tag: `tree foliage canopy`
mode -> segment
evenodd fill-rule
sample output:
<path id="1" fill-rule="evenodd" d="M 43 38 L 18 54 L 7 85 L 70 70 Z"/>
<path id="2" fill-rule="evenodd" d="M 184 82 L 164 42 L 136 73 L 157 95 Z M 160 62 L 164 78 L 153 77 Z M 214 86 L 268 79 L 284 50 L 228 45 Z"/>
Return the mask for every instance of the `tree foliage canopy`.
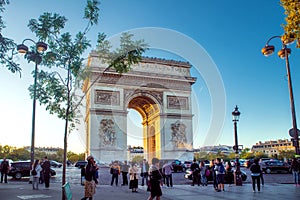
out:
<path id="1" fill-rule="evenodd" d="M 285 11 L 284 14 L 286 15 L 285 20 L 286 22 L 287 23 L 282 25 L 284 29 L 284 34 L 282 37 L 282 41 L 291 40 L 296 40 L 297 42 L 297 48 L 299 48 L 300 46 L 300 2 L 297 0 L 280 0 L 280 3 L 282 7 L 283 7 Z"/>
<path id="2" fill-rule="evenodd" d="M 0 0 L 0 65 L 4 66 L 13 73 L 19 72 L 21 76 L 21 69 L 18 64 L 13 61 L 13 55 L 15 54 L 14 50 L 16 46 L 16 45 L 12 39 L 4 37 L 1 33 L 4 28 L 6 27 L 2 17 L 1 13 L 5 11 L 5 10 L 4 6 L 10 3 L 9 2 L 8 0 Z"/>

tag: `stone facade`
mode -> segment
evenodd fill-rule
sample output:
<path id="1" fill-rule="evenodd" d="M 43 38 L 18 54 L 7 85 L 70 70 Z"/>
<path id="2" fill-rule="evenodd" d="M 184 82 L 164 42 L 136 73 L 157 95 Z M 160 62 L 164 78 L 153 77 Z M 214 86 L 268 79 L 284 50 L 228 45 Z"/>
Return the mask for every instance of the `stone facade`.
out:
<path id="1" fill-rule="evenodd" d="M 98 158 L 101 162 L 109 162 L 113 160 L 126 160 L 127 145 L 127 108 L 136 109 L 142 115 L 144 157 L 149 160 L 153 157 L 168 159 L 171 158 L 184 160 L 185 157 L 190 157 L 186 151 L 192 149 L 193 143 L 192 115 L 191 98 L 191 86 L 197 79 L 190 76 L 190 67 L 189 63 L 153 58 L 144 58 L 139 64 L 132 66 L 130 72 L 120 75 L 112 70 L 108 70 L 103 73 L 107 66 L 102 63 L 94 52 L 91 52 L 89 60 L 89 66 L 91 70 L 90 80 L 86 80 L 83 90 L 87 93 L 87 100 L 86 104 L 87 108 L 86 117 L 87 154 L 91 154 Z M 91 86 L 90 90 L 87 89 Z"/>

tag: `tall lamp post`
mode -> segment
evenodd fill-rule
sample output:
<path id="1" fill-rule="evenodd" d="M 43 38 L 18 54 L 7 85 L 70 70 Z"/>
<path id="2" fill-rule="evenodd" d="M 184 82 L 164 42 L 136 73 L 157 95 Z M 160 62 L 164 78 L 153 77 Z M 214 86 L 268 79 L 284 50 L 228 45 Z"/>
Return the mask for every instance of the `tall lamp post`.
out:
<path id="1" fill-rule="evenodd" d="M 30 157 L 31 163 L 32 165 L 34 161 L 35 141 L 35 122 L 36 102 L 36 92 L 37 76 L 38 64 L 40 64 L 42 60 L 42 56 L 43 52 L 47 50 L 47 44 L 43 42 L 36 42 L 31 39 L 24 39 L 22 43 L 22 44 L 17 45 L 17 51 L 20 53 L 24 54 L 24 58 L 28 60 L 30 62 L 35 62 L 34 79 L 34 83 L 33 88 L 34 86 L 33 97 L 33 102 L 32 121 L 32 125 L 31 142 L 31 146 Z M 34 46 L 30 52 L 29 48 L 24 44 L 26 41 L 30 41 L 34 43 Z"/>
<path id="2" fill-rule="evenodd" d="M 263 46 L 262 50 L 263 55 L 268 56 L 272 54 L 274 52 L 275 48 L 273 45 L 269 45 L 269 43 L 272 39 L 276 38 L 280 38 L 280 39 L 282 43 L 282 49 L 278 52 L 278 56 L 281 58 L 286 60 L 286 67 L 288 80 L 288 84 L 290 99 L 290 104 L 292 116 L 292 124 L 293 124 L 291 137 L 293 137 L 296 155 L 300 155 L 299 146 L 299 142 L 297 125 L 295 109 L 293 92 L 292 83 L 290 71 L 289 58 L 289 54 L 291 53 L 291 49 L 286 47 L 288 46 L 287 45 L 294 41 L 292 39 L 288 41 L 284 41 L 281 36 L 274 36 L 269 39 L 268 39 L 266 44 L 264 48 Z"/>
<path id="3" fill-rule="evenodd" d="M 238 139 L 237 132 L 237 122 L 239 121 L 239 117 L 241 113 L 239 112 L 238 107 L 237 105 L 232 113 L 234 125 L 234 134 L 235 144 L 233 148 L 235 150 L 236 160 L 236 170 L 234 174 L 234 179 L 235 185 L 240 186 L 242 186 L 242 180 L 240 168 L 239 157 Z"/>

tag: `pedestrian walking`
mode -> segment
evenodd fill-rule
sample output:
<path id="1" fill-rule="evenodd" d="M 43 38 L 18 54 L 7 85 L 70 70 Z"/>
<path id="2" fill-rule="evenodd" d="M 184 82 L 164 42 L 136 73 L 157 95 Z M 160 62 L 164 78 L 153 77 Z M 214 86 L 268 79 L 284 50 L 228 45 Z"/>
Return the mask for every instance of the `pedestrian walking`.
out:
<path id="1" fill-rule="evenodd" d="M 49 160 L 48 160 L 47 156 L 44 157 L 44 161 L 42 165 L 42 166 L 44 177 L 45 189 L 49 189 L 50 185 L 50 172 L 51 174 L 50 167 L 51 165 Z"/>
<path id="2" fill-rule="evenodd" d="M 210 174 L 212 175 L 213 183 L 213 187 L 216 192 L 218 189 L 217 179 L 215 169 L 214 171 L 215 167 L 215 160 L 211 160 L 210 163 Z"/>
<path id="3" fill-rule="evenodd" d="M 207 169 L 204 162 L 202 160 L 199 165 L 200 169 L 201 182 L 202 186 L 207 186 L 206 169 L 207 171 Z"/>
<path id="4" fill-rule="evenodd" d="M 155 200 L 160 200 L 160 198 L 162 195 L 161 184 L 162 184 L 161 180 L 163 176 L 162 175 L 159 169 L 159 159 L 157 158 L 152 158 L 152 163 L 149 169 L 150 185 L 150 195 L 148 199 L 148 200 L 152 200 L 155 198 L 157 199 Z"/>
<path id="5" fill-rule="evenodd" d="M 299 175 L 300 165 L 299 161 L 295 158 L 293 158 L 291 164 L 291 172 L 292 172 L 295 185 L 296 186 L 300 186 L 299 179 Z"/>
<path id="6" fill-rule="evenodd" d="M 232 166 L 230 161 L 228 161 L 226 166 L 226 170 L 225 173 L 227 176 L 228 185 L 231 186 L 231 184 L 233 184 L 234 177 L 233 172 Z"/>
<path id="7" fill-rule="evenodd" d="M 133 162 L 129 170 L 130 178 L 130 180 L 129 189 L 133 190 L 131 191 L 137 193 L 138 183 L 138 175 L 139 177 L 138 173 L 139 171 L 136 165 L 137 164 Z"/>
<path id="8" fill-rule="evenodd" d="M 173 163 L 168 163 L 168 162 L 164 164 L 162 168 L 163 173 L 165 177 L 167 187 L 171 187 L 172 189 L 173 185 L 172 172 L 173 169 L 172 164 Z"/>
<path id="9" fill-rule="evenodd" d="M 122 184 L 123 186 L 128 185 L 128 177 L 127 177 L 129 170 L 130 167 L 127 163 L 127 161 L 124 161 L 124 163 L 121 167 L 122 178 L 123 182 Z"/>
<path id="10" fill-rule="evenodd" d="M 96 177 L 96 167 L 94 163 L 94 157 L 92 156 L 88 156 L 87 159 L 88 162 L 85 168 L 85 178 L 84 197 L 80 200 L 85 200 L 87 199 L 92 200 L 94 195 L 96 192 L 95 187 L 96 189 L 96 184 L 98 184 L 98 181 Z"/>
<path id="11" fill-rule="evenodd" d="M 224 186 L 224 180 L 225 172 L 225 168 L 220 158 L 218 158 L 216 159 L 216 163 L 215 170 L 217 179 L 218 187 L 217 192 L 225 191 Z"/>
<path id="12" fill-rule="evenodd" d="M 111 183 L 111 185 L 112 187 L 115 180 L 115 185 L 118 186 L 118 177 L 120 174 L 120 166 L 119 166 L 117 161 L 115 161 L 111 167 L 110 169 L 110 173 L 112 176 Z"/>
<path id="13" fill-rule="evenodd" d="M 190 170 L 191 168 L 192 174 L 192 179 L 193 177 L 192 185 L 193 187 L 196 183 L 199 187 L 200 185 L 200 176 L 199 178 L 200 172 L 199 165 L 196 161 L 196 159 L 194 159 L 192 164 L 191 165 Z"/>
<path id="14" fill-rule="evenodd" d="M 40 160 L 35 160 L 35 161 L 32 167 L 31 174 L 33 178 L 32 183 L 33 190 L 36 190 L 34 189 L 38 190 L 40 174 L 41 174 L 42 168 L 40 164 Z"/>
<path id="15" fill-rule="evenodd" d="M 9 171 L 9 163 L 6 158 L 7 157 L 4 157 L 1 163 L 1 183 L 3 183 L 3 177 L 4 179 L 4 183 L 7 183 L 7 175 Z"/>
<path id="16" fill-rule="evenodd" d="M 259 164 L 259 160 L 256 158 L 255 157 L 254 162 L 250 167 L 251 174 L 252 180 L 252 184 L 253 192 L 255 192 L 255 183 L 257 183 L 257 189 L 259 193 L 260 191 L 260 180 L 261 168 Z"/>
<path id="17" fill-rule="evenodd" d="M 262 171 L 264 163 L 263 162 L 261 158 L 259 161 L 259 163 L 261 170 L 260 178 L 261 180 L 261 185 L 264 186 L 264 182 L 263 169 Z"/>
<path id="18" fill-rule="evenodd" d="M 148 184 L 148 179 L 149 163 L 145 160 L 147 159 L 143 159 L 143 161 L 141 165 L 141 173 L 142 181 L 141 185 L 144 186 L 145 181 L 147 186 Z"/>

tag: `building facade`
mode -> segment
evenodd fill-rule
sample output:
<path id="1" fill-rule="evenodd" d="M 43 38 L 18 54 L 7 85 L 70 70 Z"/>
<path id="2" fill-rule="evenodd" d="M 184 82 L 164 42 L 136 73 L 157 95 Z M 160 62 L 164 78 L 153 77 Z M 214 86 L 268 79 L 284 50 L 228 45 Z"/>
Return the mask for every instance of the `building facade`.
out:
<path id="1" fill-rule="evenodd" d="M 262 152 L 266 154 L 270 157 L 274 157 L 275 155 L 279 155 L 281 150 L 282 151 L 295 150 L 295 148 L 293 145 L 292 141 L 287 139 L 281 139 L 277 140 L 272 140 L 263 142 L 259 141 L 259 142 L 252 146 L 252 152 Z"/>

